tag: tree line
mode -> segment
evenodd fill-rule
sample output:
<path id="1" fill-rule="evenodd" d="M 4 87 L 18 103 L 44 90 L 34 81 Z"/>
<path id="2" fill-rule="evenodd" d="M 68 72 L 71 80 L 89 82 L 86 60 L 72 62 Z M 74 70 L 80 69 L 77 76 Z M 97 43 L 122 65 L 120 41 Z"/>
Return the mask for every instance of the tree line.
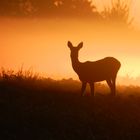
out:
<path id="1" fill-rule="evenodd" d="M 56 17 L 59 16 L 90 16 L 95 14 L 95 13 L 97 14 L 96 8 L 90 1 L 86 0 L 4 0 L 0 2 L 0 15 L 3 16 L 43 16 L 47 17 L 52 16 Z"/>
<path id="2" fill-rule="evenodd" d="M 92 2 L 88 0 L 2 0 L 0 3 L 0 16 L 3 17 L 7 16 L 10 17 L 37 17 L 56 18 L 60 18 L 64 17 L 71 18 L 88 18 L 96 20 L 109 21 L 114 22 L 114 21 L 119 23 L 128 25 L 131 21 L 129 18 L 129 6 L 126 1 L 122 2 L 119 1 L 121 0 L 115 0 L 115 2 L 112 2 L 112 6 L 110 7 L 104 7 L 104 9 L 103 10 L 99 12 L 96 5 Z"/>

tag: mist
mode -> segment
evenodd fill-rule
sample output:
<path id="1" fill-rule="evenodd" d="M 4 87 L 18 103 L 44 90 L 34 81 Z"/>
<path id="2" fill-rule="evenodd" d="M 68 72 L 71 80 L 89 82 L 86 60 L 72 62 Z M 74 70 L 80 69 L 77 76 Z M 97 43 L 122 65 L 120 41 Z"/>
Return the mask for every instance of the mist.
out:
<path id="1" fill-rule="evenodd" d="M 4 67 L 6 69 L 11 69 L 18 70 L 22 65 L 26 69 L 32 68 L 35 72 L 39 72 L 42 76 L 50 77 L 55 79 L 70 78 L 78 79 L 77 75 L 73 71 L 71 64 L 70 57 L 70 52 L 67 46 L 67 40 L 71 41 L 75 46 L 83 40 L 84 46 L 79 53 L 79 59 L 81 62 L 88 61 L 95 61 L 103 58 L 107 56 L 112 56 L 116 58 L 121 61 L 122 66 L 119 72 L 119 77 L 125 77 L 123 78 L 119 78 L 118 83 L 135 84 L 140 84 L 137 79 L 140 75 L 140 70 L 139 61 L 140 57 L 139 54 L 140 50 L 139 31 L 131 29 L 120 28 L 116 25 L 111 26 L 99 23 L 95 21 L 90 20 L 62 19 L 43 19 L 39 18 L 31 19 L 12 19 L 7 18 L 1 19 L 0 26 L 1 33 L 0 36 L 0 44 L 1 56 L 0 67 Z M 129 82 L 126 78 L 125 83 L 124 80 L 128 75 L 131 80 Z"/>

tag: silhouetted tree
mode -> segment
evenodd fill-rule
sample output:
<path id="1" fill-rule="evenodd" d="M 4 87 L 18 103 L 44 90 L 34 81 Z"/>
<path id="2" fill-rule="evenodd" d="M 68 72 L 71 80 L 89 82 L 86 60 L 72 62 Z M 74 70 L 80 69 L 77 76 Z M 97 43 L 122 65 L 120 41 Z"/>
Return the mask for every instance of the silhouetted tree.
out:
<path id="1" fill-rule="evenodd" d="M 0 15 L 3 16 L 25 16 L 32 11 L 33 11 L 32 6 L 30 2 L 30 0 L 2 0 L 4 1 L 0 2 Z"/>
<path id="2" fill-rule="evenodd" d="M 9 15 L 10 16 L 15 14 L 15 8 L 17 12 L 18 9 L 19 11 L 19 6 L 17 10 L 17 4 L 16 6 L 17 1 L 15 0 L 4 0 L 0 2 L 0 14 L 4 16 Z"/>
<path id="3" fill-rule="evenodd" d="M 55 17 L 94 17 L 99 16 L 95 6 L 93 5 L 91 1 L 87 0 L 5 0 L 1 2 L 0 3 L 0 15 L 7 16 L 38 16 Z"/>
<path id="4" fill-rule="evenodd" d="M 35 7 L 33 5 L 31 0 L 20 0 L 19 5 L 20 8 L 22 13 L 21 15 L 26 16 L 33 16 L 36 11 Z"/>
<path id="5" fill-rule="evenodd" d="M 98 12 L 97 11 L 95 6 L 91 4 L 93 3 L 92 2 L 88 0 L 46 0 L 30 0 L 35 10 L 35 13 L 33 13 L 37 16 L 45 16 L 50 17 L 48 16 L 59 17 L 84 17 L 99 16 Z"/>
<path id="6" fill-rule="evenodd" d="M 132 23 L 132 19 L 130 19 L 129 14 L 129 10 L 130 12 L 129 8 L 129 4 L 125 1 L 115 0 L 117 1 L 112 1 L 112 3 L 111 7 L 105 7 L 102 13 L 103 19 L 103 20 L 111 23 L 112 25 L 112 23 L 118 25 L 122 26 L 126 26 L 126 27 L 130 25 Z"/>
<path id="7" fill-rule="evenodd" d="M 0 3 L 0 16 L 22 16 L 29 17 L 27 16 L 38 17 L 42 17 L 40 16 L 47 17 L 60 18 L 64 17 L 81 18 L 88 18 L 96 20 L 99 19 L 104 22 L 111 23 L 119 25 L 128 27 L 129 23 L 130 25 L 132 21 L 129 17 L 129 7 L 128 3 L 124 0 L 125 1 L 116 0 L 112 0 L 112 4 L 111 7 L 105 7 L 103 11 L 99 13 L 95 5 L 93 5 L 93 2 L 88 0 L 2 0 Z"/>
<path id="8" fill-rule="evenodd" d="M 96 8 L 92 3 L 91 1 L 87 0 L 56 0 L 55 3 L 57 5 L 57 9 L 58 13 L 62 16 L 75 17 L 95 17 L 99 16 L 99 15 Z"/>
<path id="9" fill-rule="evenodd" d="M 56 9 L 55 0 L 30 0 L 30 3 L 31 1 L 33 8 L 34 6 L 34 16 L 48 16 L 46 17 L 51 16 L 57 13 L 55 13 Z"/>

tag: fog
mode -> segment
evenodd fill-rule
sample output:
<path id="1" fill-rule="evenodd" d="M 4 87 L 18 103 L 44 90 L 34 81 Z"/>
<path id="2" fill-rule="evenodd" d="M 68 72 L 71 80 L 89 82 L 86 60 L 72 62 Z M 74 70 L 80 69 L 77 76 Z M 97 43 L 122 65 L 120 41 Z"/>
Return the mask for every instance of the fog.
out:
<path id="1" fill-rule="evenodd" d="M 137 31 L 125 29 L 114 26 L 111 27 L 107 25 L 94 22 L 90 20 L 88 21 L 80 20 L 64 19 L 66 20 L 54 19 L 47 20 L 41 19 L 34 19 L 30 20 L 24 19 L 0 19 L 0 48 L 1 54 L 0 59 L 0 67 L 4 67 L 6 69 L 11 69 L 18 70 L 22 65 L 26 69 L 32 68 L 36 72 L 38 72 L 46 77 L 50 77 L 56 79 L 67 78 L 71 78 L 78 79 L 71 66 L 70 55 L 70 51 L 66 44 L 69 39 L 75 46 L 82 41 L 84 42 L 84 47 L 80 50 L 79 55 L 79 61 L 83 62 L 88 60 L 93 61 L 103 58 L 107 56 L 112 56 L 116 58 L 121 61 L 122 66 L 119 72 L 119 77 L 127 77 L 126 79 L 119 78 L 118 84 L 124 83 L 124 79 L 126 84 L 140 84 L 139 80 L 135 79 L 140 75 L 140 69 L 139 62 L 140 58 L 139 54 L 140 50 L 140 33 Z M 129 77 L 131 80 L 127 81 Z"/>

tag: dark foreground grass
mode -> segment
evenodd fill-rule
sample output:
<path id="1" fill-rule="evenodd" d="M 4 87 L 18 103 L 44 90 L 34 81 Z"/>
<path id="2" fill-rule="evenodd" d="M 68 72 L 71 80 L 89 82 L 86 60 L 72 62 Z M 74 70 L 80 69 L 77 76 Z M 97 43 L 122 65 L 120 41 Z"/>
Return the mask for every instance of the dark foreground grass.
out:
<path id="1" fill-rule="evenodd" d="M 133 140 L 140 139 L 140 97 L 135 94 L 140 92 L 138 87 L 120 87 L 123 92 L 119 91 L 117 96 L 113 98 L 108 95 L 108 90 L 102 85 L 98 85 L 97 89 L 100 89 L 100 90 L 96 91 L 97 93 L 94 98 L 90 96 L 80 97 L 79 90 L 80 86 L 79 82 L 75 81 L 71 79 L 67 80 L 56 81 L 49 79 L 38 79 L 33 76 L 29 78 L 25 78 L 25 76 L 14 76 L 12 77 L 7 75 L 7 77 L 1 76 L 0 85 L 0 139 L 3 140 L 59 140 L 83 140 Z M 104 92 L 101 95 L 100 91 Z M 123 95 L 127 93 L 127 95 Z"/>

